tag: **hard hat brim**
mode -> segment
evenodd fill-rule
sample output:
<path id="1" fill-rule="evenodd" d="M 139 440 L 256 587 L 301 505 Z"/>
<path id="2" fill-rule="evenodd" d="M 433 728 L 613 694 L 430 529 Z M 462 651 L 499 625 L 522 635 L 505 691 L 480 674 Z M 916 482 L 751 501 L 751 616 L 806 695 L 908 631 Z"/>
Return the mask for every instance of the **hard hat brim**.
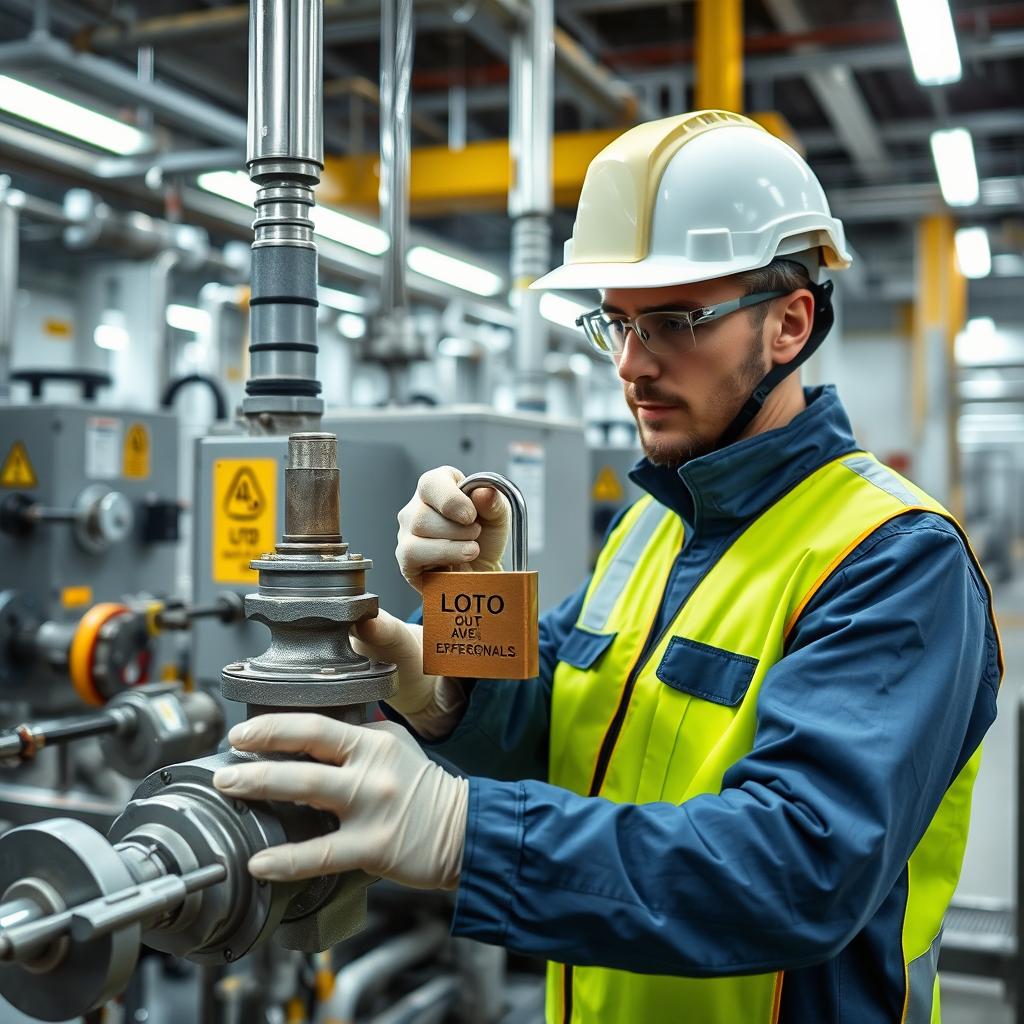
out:
<path id="1" fill-rule="evenodd" d="M 693 263 L 674 257 L 651 257 L 632 263 L 615 262 L 567 264 L 554 269 L 531 284 L 530 289 L 591 290 L 617 288 L 657 288 L 716 279 L 754 269 L 756 264 L 748 259 L 735 259 L 730 261 Z"/>

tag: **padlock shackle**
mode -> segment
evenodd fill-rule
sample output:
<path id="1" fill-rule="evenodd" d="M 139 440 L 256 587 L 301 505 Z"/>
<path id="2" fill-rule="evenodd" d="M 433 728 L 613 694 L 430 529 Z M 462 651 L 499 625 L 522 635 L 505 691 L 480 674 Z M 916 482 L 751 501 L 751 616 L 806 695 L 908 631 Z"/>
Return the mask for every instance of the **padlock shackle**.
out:
<path id="1" fill-rule="evenodd" d="M 509 502 L 511 510 L 511 547 L 512 571 L 523 572 L 528 571 L 528 530 L 526 502 L 520 489 L 509 479 L 497 473 L 484 471 L 475 473 L 465 478 L 460 485 L 460 489 L 467 495 L 478 488 L 491 487 L 503 494 Z"/>

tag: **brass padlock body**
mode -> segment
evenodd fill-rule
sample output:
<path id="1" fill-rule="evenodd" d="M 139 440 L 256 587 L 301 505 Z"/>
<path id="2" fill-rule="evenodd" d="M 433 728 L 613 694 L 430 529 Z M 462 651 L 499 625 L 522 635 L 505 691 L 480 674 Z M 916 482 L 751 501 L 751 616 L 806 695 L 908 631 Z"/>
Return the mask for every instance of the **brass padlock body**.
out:
<path id="1" fill-rule="evenodd" d="M 422 578 L 424 672 L 456 678 L 524 679 L 536 676 L 539 671 L 538 638 L 538 573 L 533 571 L 519 572 L 440 572 L 426 572 Z"/>

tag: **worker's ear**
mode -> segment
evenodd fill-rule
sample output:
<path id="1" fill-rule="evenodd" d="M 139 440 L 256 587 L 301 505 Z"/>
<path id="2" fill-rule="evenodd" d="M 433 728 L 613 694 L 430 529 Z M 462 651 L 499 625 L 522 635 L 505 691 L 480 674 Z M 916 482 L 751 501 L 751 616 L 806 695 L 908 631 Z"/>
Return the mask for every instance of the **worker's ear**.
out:
<path id="1" fill-rule="evenodd" d="M 792 361 L 802 350 L 813 328 L 815 300 L 809 289 L 798 289 L 773 301 L 772 307 L 766 320 L 766 327 L 774 328 L 765 335 L 770 339 L 768 355 L 773 365 L 783 365 Z"/>

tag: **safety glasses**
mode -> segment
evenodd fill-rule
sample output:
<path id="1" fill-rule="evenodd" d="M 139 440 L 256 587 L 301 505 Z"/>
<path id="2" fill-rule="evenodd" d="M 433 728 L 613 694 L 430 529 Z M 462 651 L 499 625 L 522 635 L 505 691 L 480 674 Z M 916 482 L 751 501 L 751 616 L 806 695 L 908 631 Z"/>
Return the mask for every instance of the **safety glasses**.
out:
<path id="1" fill-rule="evenodd" d="M 647 350 L 657 356 L 669 355 L 683 347 L 691 347 L 697 344 L 695 331 L 697 327 L 722 318 L 741 309 L 762 303 L 786 294 L 785 289 L 756 293 L 714 305 L 683 311 L 656 311 L 643 314 L 632 319 L 599 309 L 583 314 L 576 321 L 593 347 L 614 360 L 622 354 L 628 330 L 633 330 Z"/>

